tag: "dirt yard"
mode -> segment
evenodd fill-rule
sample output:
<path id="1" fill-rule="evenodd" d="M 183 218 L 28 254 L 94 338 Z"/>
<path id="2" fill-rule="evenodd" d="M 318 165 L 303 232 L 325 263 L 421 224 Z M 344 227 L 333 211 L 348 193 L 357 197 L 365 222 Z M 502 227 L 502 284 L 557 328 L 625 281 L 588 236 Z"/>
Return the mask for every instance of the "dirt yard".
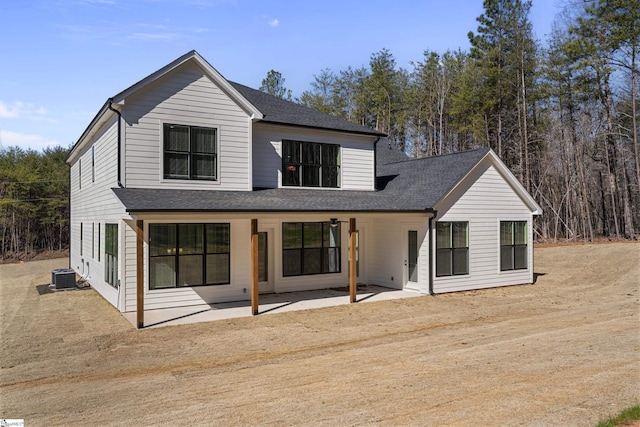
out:
<path id="1" fill-rule="evenodd" d="M 1 336 L 0 369 L 0 418 L 25 418 L 25 425 L 268 425 L 352 426 L 357 425 L 594 426 L 598 421 L 640 401 L 640 243 L 619 243 L 541 248 L 535 252 L 536 284 L 505 288 L 318 309 L 138 331 L 92 289 L 38 295 L 36 286 L 50 282 L 50 270 L 67 266 L 64 259 L 0 266 Z"/>

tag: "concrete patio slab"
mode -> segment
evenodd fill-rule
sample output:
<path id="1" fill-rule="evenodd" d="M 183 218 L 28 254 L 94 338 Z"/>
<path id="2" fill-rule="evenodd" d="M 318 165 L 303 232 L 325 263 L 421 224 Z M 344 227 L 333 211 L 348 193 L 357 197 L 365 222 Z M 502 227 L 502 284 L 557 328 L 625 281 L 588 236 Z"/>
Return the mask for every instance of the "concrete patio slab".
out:
<path id="1" fill-rule="evenodd" d="M 168 309 L 146 310 L 144 314 L 144 324 L 146 328 L 185 324 L 251 316 L 251 301 L 242 301 L 211 304 L 204 304 L 186 307 Z M 349 304 L 349 292 L 341 289 L 326 289 L 320 290 L 259 295 L 259 315 L 311 309 Z M 422 296 L 419 292 L 393 289 L 372 285 L 360 286 L 358 285 L 357 303 L 369 302 Z M 136 313 L 132 312 L 122 313 L 132 325 L 136 327 Z"/>

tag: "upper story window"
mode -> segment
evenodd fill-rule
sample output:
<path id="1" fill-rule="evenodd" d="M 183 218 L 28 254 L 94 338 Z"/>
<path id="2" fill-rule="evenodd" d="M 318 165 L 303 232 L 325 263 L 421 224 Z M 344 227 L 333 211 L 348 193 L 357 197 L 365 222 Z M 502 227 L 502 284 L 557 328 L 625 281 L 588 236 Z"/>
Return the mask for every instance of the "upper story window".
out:
<path id="1" fill-rule="evenodd" d="M 283 140 L 282 161 L 282 186 L 322 187 L 335 188 L 340 188 L 340 146 L 336 144 L 317 143 L 296 141 L 287 140 Z"/>
<path id="2" fill-rule="evenodd" d="M 164 124 L 163 154 L 164 158 L 164 178 L 175 179 L 208 180 L 217 180 L 217 129 L 193 126 L 170 124 Z"/>

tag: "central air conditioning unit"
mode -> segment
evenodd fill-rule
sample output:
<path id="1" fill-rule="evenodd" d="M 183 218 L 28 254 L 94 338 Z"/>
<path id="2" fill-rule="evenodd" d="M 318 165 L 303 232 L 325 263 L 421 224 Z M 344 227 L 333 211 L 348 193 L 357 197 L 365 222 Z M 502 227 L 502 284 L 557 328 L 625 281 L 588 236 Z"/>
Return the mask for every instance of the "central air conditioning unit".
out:
<path id="1" fill-rule="evenodd" d="M 65 289 L 72 288 L 76 287 L 76 276 L 75 271 L 71 269 L 62 268 L 60 269 L 56 269 L 52 271 L 52 276 L 51 283 L 55 289 Z"/>

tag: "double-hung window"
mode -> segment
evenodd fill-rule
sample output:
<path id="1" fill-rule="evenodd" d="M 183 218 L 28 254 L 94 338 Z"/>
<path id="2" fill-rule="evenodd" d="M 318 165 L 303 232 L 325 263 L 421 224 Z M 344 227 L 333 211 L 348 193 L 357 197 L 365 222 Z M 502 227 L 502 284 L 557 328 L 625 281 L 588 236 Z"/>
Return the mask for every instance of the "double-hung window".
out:
<path id="1" fill-rule="evenodd" d="M 527 260 L 528 256 L 527 243 L 527 221 L 500 221 L 500 240 L 501 258 L 500 265 L 501 271 L 527 269 Z"/>
<path id="2" fill-rule="evenodd" d="M 469 273 L 469 266 L 468 255 L 469 249 L 468 222 L 436 222 L 436 276 L 441 277 L 441 276 L 464 275 Z"/>
<path id="3" fill-rule="evenodd" d="M 339 273 L 341 269 L 341 246 L 340 237 L 341 229 L 340 224 L 331 224 L 327 222 L 292 222 L 283 224 L 282 228 L 283 248 L 283 276 L 293 276 L 332 273 Z"/>
<path id="4" fill-rule="evenodd" d="M 149 224 L 149 231 L 149 289 L 158 289 L 190 286 L 213 285 L 226 284 L 230 283 L 230 225 L 226 223 L 209 223 L 207 224 Z"/>
<path id="5" fill-rule="evenodd" d="M 336 144 L 319 143 L 283 140 L 282 161 L 282 185 L 287 186 L 316 187 L 338 188 L 340 185 L 339 181 L 340 173 L 340 146 Z"/>
<path id="6" fill-rule="evenodd" d="M 171 124 L 164 124 L 163 131 L 164 178 L 173 179 L 208 180 L 217 180 L 217 129 L 202 127 Z"/>

